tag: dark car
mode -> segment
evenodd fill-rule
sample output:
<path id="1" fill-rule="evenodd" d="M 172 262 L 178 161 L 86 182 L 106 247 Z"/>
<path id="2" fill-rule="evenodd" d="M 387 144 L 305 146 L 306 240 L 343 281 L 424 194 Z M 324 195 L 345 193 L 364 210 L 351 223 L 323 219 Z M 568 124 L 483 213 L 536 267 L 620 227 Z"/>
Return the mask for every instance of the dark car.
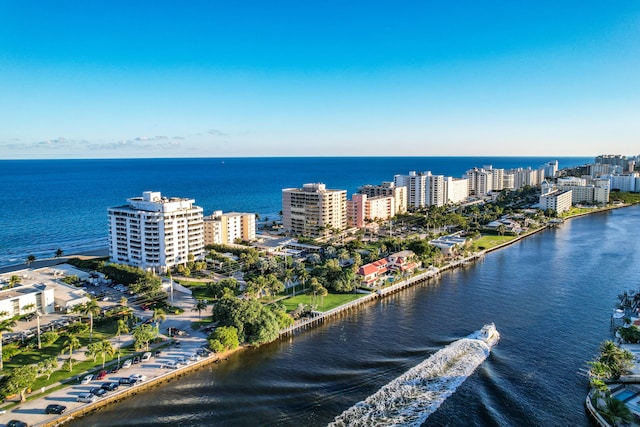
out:
<path id="1" fill-rule="evenodd" d="M 106 382 L 101 385 L 101 388 L 107 391 L 113 391 L 119 388 L 119 383 L 117 382 Z"/>
<path id="2" fill-rule="evenodd" d="M 119 380 L 119 384 L 122 385 L 127 385 L 132 386 L 136 384 L 137 383 L 137 379 L 133 378 L 120 378 Z"/>
<path id="3" fill-rule="evenodd" d="M 133 359 L 133 364 L 137 364 L 140 363 L 141 360 L 139 356 L 135 356 Z"/>
<path id="4" fill-rule="evenodd" d="M 101 388 L 93 388 L 90 390 L 90 394 L 91 393 L 98 397 L 103 397 L 107 394 L 107 390 L 103 389 L 105 388 L 99 387 Z"/>
<path id="5" fill-rule="evenodd" d="M 154 357 L 159 357 L 161 354 L 161 350 L 156 350 L 154 354 Z"/>
<path id="6" fill-rule="evenodd" d="M 117 365 L 113 367 L 110 371 L 110 373 L 117 373 L 119 371 L 120 367 Z"/>
<path id="7" fill-rule="evenodd" d="M 22 421 L 18 420 L 9 420 L 11 421 L 7 422 L 6 427 L 28 427 L 28 424 Z"/>
<path id="8" fill-rule="evenodd" d="M 66 406 L 57 404 L 49 404 L 45 409 L 45 413 L 48 414 L 59 414 L 57 415 L 64 413 L 66 410 Z"/>

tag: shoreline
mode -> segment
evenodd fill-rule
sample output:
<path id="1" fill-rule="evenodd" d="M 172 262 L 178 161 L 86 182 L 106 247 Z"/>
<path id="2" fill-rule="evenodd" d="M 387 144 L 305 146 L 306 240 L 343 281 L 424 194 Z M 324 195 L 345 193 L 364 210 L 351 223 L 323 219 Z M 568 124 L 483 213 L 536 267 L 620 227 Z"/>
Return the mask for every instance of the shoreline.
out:
<path id="1" fill-rule="evenodd" d="M 461 260 L 453 260 L 448 262 L 435 271 L 426 271 L 397 283 L 384 289 L 381 293 L 373 292 L 351 302 L 335 308 L 310 322 L 297 327 L 290 331 L 281 330 L 276 340 L 289 339 L 299 331 L 318 326 L 338 315 L 361 306 L 386 297 L 402 290 L 421 284 L 428 284 L 429 280 L 438 277 L 443 271 L 455 269 L 482 258 L 486 254 L 508 246 L 539 232 L 554 227 L 550 224 L 546 224 L 536 229 L 525 233 L 509 241 L 484 250 L 476 252 L 472 255 Z M 231 355 L 246 350 L 249 346 L 240 346 L 235 349 L 223 352 L 153 378 L 134 388 L 127 389 L 94 403 L 76 409 L 54 419 L 33 424 L 39 426 L 53 426 L 95 412 L 108 405 L 114 404 L 139 392 L 143 392 L 150 388 L 161 385 L 214 363 L 218 363 L 227 358 Z M 40 261 L 49 262 L 53 265 L 62 263 L 69 258 L 92 258 L 104 256 L 104 249 Z M 562 219 L 567 220 L 620 208 L 632 206 L 631 204 L 623 204 L 586 212 L 570 216 Z M 48 394 L 43 394 L 32 400 L 45 399 Z M 23 266 L 27 269 L 26 264 L 11 266 L 14 268 Z M 8 271 L 16 271 L 20 269 Z"/>
<path id="2" fill-rule="evenodd" d="M 3 266 L 0 266 L 0 274 L 4 274 L 10 272 L 24 270 L 29 268 L 34 269 L 48 267 L 64 263 L 68 260 L 73 258 L 86 259 L 109 257 L 109 247 L 102 248 L 69 255 L 64 255 L 58 258 L 53 257 L 51 258 L 36 259 L 30 266 L 25 262 Z"/>

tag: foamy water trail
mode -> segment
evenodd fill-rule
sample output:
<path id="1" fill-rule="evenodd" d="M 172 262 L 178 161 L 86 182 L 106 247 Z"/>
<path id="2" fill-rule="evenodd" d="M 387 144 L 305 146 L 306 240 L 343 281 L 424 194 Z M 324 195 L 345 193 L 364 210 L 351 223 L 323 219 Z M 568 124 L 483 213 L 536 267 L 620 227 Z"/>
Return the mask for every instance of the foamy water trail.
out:
<path id="1" fill-rule="evenodd" d="M 335 418 L 329 427 L 356 426 L 419 426 L 461 385 L 489 355 L 491 347 L 481 340 L 470 338 L 464 338 L 450 344 L 389 383 L 363 401 L 357 403 Z"/>

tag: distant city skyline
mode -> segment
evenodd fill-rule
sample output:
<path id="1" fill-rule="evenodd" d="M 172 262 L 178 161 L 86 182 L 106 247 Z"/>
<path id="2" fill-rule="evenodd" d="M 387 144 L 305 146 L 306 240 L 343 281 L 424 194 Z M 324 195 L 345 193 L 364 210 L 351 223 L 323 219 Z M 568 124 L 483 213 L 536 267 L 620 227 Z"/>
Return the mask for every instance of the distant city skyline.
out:
<path id="1" fill-rule="evenodd" d="M 324 156 L 595 156 L 599 154 L 639 155 L 640 116 L 640 2 L 544 1 L 509 4 L 466 2 L 245 2 L 241 4 L 196 0 L 184 3 L 166 1 L 93 3 L 71 0 L 52 3 L 25 0 L 0 2 L 0 159 L 73 158 Z"/>

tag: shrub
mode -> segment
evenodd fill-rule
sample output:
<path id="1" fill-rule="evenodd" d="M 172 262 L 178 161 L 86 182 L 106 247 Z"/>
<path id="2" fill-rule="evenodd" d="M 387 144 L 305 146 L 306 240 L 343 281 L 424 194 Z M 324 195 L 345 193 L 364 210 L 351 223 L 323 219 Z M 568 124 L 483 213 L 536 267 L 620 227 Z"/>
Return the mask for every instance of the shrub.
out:
<path id="1" fill-rule="evenodd" d="M 48 331 L 41 334 L 41 344 L 46 346 L 55 343 L 58 339 L 60 335 L 56 332 L 52 331 Z"/>
<path id="2" fill-rule="evenodd" d="M 18 346 L 16 343 L 12 343 L 4 346 L 3 345 L 2 354 L 3 361 L 7 361 L 9 360 L 16 355 L 22 352 L 22 351 Z"/>
<path id="3" fill-rule="evenodd" d="M 224 351 L 224 347 L 222 343 L 217 339 L 209 339 L 209 346 L 212 351 L 216 352 L 220 352 Z"/>
<path id="4" fill-rule="evenodd" d="M 74 322 L 67 328 L 67 332 L 72 335 L 76 335 L 81 334 L 89 330 L 89 325 L 86 324 L 81 322 Z"/>

